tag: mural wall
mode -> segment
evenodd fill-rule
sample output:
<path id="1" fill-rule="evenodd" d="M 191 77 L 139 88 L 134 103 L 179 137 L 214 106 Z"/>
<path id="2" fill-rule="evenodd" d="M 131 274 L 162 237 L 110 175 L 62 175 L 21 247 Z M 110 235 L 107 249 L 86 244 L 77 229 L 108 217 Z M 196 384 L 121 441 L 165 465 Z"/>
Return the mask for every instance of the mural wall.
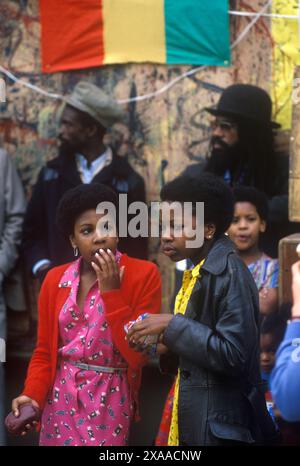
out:
<path id="1" fill-rule="evenodd" d="M 133 166 L 145 179 L 149 201 L 157 199 L 163 180 L 168 181 L 180 173 L 187 165 L 201 160 L 207 154 L 209 133 L 209 115 L 203 110 L 216 102 L 223 88 L 234 82 L 254 83 L 270 91 L 272 54 L 274 45 L 270 32 L 269 18 L 261 18 L 232 51 L 232 65 L 228 68 L 206 68 L 189 77 L 182 79 L 165 93 L 140 102 L 132 102 L 125 105 L 128 116 L 126 124 L 118 124 L 109 137 L 120 155 L 127 157 Z M 0 5 L 0 63 L 20 78 L 50 92 L 68 93 L 80 79 L 90 80 L 118 99 L 126 99 L 154 92 L 191 68 L 184 66 L 124 65 L 46 75 L 40 73 L 39 39 L 40 34 L 38 0 L 1 0 Z M 7 102 L 0 107 L 0 142 L 15 160 L 26 190 L 28 198 L 39 170 L 46 160 L 56 156 L 56 135 L 60 106 L 60 102 L 44 96 L 6 78 L 7 86 Z M 158 241 L 153 241 L 151 247 L 151 257 L 160 263 L 164 279 L 165 309 L 172 290 L 172 275 L 169 263 L 158 255 Z M 252 18 L 231 15 L 231 43 L 235 42 Z M 230 1 L 231 10 L 257 11 L 265 4 L 265 0 L 251 0 L 251 4 L 244 1 Z"/>

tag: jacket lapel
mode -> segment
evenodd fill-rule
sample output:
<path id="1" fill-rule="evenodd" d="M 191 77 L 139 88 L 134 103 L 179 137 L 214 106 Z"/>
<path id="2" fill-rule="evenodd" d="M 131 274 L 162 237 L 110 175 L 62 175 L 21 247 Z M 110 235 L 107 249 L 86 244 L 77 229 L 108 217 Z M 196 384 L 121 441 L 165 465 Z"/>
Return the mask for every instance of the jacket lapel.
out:
<path id="1" fill-rule="evenodd" d="M 63 181 L 62 185 L 68 189 L 76 186 L 81 183 L 81 179 L 76 166 L 75 157 L 71 157 L 67 158 L 67 156 L 60 155 L 59 157 L 48 162 L 47 166 L 52 169 L 57 171 L 60 177 Z M 67 189 L 63 189 L 64 192 Z"/>

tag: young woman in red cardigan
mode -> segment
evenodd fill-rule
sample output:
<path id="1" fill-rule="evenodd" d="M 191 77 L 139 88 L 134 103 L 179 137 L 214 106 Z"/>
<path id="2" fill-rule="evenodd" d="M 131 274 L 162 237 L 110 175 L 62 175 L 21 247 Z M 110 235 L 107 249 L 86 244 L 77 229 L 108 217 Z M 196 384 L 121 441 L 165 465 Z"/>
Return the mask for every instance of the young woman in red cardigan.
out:
<path id="1" fill-rule="evenodd" d="M 76 258 L 74 262 L 54 268 L 48 273 L 42 286 L 39 298 L 39 322 L 37 346 L 31 359 L 23 393 L 11 402 L 14 415 L 19 417 L 21 404 L 30 402 L 42 410 L 40 437 L 40 445 L 101 445 L 110 446 L 127 444 L 131 420 L 138 417 L 136 412 L 141 373 L 145 358 L 129 347 L 125 338 L 124 324 L 135 319 L 142 313 L 159 313 L 161 302 L 161 282 L 158 270 L 153 263 L 128 257 L 117 250 L 118 239 L 116 235 L 99 233 L 102 215 L 95 212 L 99 202 L 108 201 L 117 207 L 117 197 L 110 188 L 96 183 L 76 187 L 65 194 L 58 208 L 57 221 L 63 232 L 69 236 Z M 33 423 L 27 425 L 23 435 L 32 428 Z M 107 228 L 113 227 L 112 223 L 103 226 Z"/>

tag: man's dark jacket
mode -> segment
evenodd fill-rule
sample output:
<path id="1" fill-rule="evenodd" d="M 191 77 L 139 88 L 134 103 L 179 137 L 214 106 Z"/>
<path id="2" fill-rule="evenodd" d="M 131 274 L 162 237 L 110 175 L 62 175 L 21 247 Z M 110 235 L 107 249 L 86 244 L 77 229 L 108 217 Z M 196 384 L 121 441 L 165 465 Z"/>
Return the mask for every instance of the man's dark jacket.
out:
<path id="1" fill-rule="evenodd" d="M 275 437 L 273 423 L 267 412 L 260 378 L 259 359 L 259 330 L 258 325 L 259 315 L 258 292 L 251 273 L 234 251 L 234 245 L 226 236 L 222 236 L 212 247 L 203 265 L 190 299 L 184 316 L 180 314 L 175 315 L 170 322 L 164 334 L 164 342 L 171 352 L 160 357 L 160 365 L 163 372 L 174 372 L 180 367 L 179 405 L 178 410 L 180 445 L 218 445 L 264 443 L 262 430 L 270 437 Z"/>
<path id="2" fill-rule="evenodd" d="M 268 207 L 269 211 L 266 232 L 262 236 L 260 241 L 262 250 L 272 257 L 278 257 L 278 244 L 280 239 L 291 234 L 298 232 L 300 227 L 300 223 L 290 222 L 289 219 L 288 197 L 289 181 L 289 158 L 287 154 L 283 153 L 274 153 L 274 163 L 276 163 L 276 175 L 273 180 L 273 191 L 272 195 L 265 193 L 268 198 Z M 184 175 L 195 177 L 206 171 L 206 162 L 204 161 L 199 163 L 188 166 L 183 172 Z M 254 182 L 249 184 L 242 184 L 242 185 L 256 187 Z"/>
<path id="3" fill-rule="evenodd" d="M 51 260 L 51 267 L 71 261 L 74 256 L 69 240 L 63 237 L 56 225 L 56 209 L 61 198 L 66 191 L 82 183 L 79 175 L 74 157 L 60 155 L 46 164 L 41 170 L 30 201 L 27 210 L 24 223 L 23 238 L 23 249 L 27 265 L 31 271 L 36 262 L 45 258 Z M 145 201 L 145 189 L 144 180 L 130 165 L 124 158 L 113 155 L 112 163 L 104 168 L 93 178 L 92 182 L 102 183 L 112 188 L 119 194 L 128 194 L 128 203 L 135 201 Z M 131 256 L 143 259 L 147 257 L 147 240 L 143 238 L 120 238 L 119 249 Z"/>

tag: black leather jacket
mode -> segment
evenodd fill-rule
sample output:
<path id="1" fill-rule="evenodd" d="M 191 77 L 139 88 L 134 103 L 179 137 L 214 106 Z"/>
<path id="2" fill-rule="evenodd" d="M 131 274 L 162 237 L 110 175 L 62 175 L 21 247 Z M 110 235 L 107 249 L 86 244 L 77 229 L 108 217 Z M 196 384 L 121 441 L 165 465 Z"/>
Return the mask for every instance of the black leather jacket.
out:
<path id="1" fill-rule="evenodd" d="M 258 425 L 260 421 L 257 417 L 263 416 L 269 418 L 260 386 L 259 351 L 259 333 L 258 322 L 259 310 L 257 289 L 251 274 L 248 269 L 235 253 L 233 244 L 226 236 L 222 236 L 212 247 L 201 270 L 201 276 L 197 281 L 188 304 L 185 315 L 178 314 L 172 318 L 164 334 L 164 341 L 170 352 L 160 358 L 162 372 L 170 372 L 171 365 L 180 368 L 179 405 L 178 410 L 180 445 L 223 445 L 235 443 L 263 443 L 261 430 Z M 261 412 L 257 416 L 256 409 Z M 273 429 L 273 424 L 267 425 Z M 250 405 L 254 401 L 255 406 Z"/>

